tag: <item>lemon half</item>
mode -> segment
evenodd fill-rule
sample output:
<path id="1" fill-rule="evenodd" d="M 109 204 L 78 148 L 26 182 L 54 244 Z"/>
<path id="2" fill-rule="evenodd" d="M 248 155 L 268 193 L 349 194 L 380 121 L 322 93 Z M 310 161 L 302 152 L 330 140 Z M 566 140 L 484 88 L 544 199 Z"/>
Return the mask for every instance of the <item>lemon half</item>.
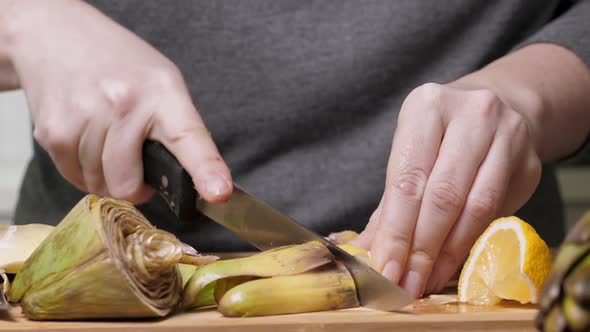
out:
<path id="1" fill-rule="evenodd" d="M 530 225 L 514 216 L 494 220 L 472 247 L 470 254 L 461 272 L 458 287 L 458 301 L 481 305 L 490 305 L 498 303 L 503 299 L 512 300 L 522 303 L 537 303 L 540 290 L 551 269 L 552 259 L 550 251 L 547 245 Z"/>

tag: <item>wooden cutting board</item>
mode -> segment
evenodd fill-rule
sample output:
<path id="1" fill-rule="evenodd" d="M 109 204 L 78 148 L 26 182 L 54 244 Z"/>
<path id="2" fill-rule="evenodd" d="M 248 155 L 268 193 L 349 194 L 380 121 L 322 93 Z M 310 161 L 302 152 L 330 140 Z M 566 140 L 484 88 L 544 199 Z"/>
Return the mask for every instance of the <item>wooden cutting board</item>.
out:
<path id="1" fill-rule="evenodd" d="M 99 332 L 121 331 L 174 332 L 189 331 L 193 332 L 210 331 L 214 332 L 219 331 L 261 332 L 270 331 L 330 331 L 341 332 L 370 330 L 374 332 L 387 331 L 512 331 L 535 331 L 533 321 L 536 311 L 535 306 L 509 302 L 487 307 L 453 303 L 440 304 L 448 301 L 453 295 L 417 301 L 398 312 L 389 313 L 360 308 L 323 312 L 263 317 L 241 318 L 227 318 L 212 310 L 179 314 L 162 320 L 153 321 L 135 321 L 105 322 L 101 321 L 83 322 L 38 322 L 30 321 L 23 317 L 17 309 L 0 319 L 0 331 L 80 331 Z"/>

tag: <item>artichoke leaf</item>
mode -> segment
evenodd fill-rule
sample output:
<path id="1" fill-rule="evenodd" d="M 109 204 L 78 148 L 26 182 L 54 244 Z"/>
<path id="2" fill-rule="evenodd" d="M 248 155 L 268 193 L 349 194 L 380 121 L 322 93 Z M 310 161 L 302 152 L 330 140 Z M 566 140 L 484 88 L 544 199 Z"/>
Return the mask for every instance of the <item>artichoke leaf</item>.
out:
<path id="1" fill-rule="evenodd" d="M 218 302 L 218 309 L 224 316 L 233 317 L 246 317 L 276 315 L 342 309 L 360 306 L 358 299 L 354 280 L 345 266 L 336 261 L 332 263 L 301 274 L 293 275 L 284 275 L 258 279 L 241 283 L 226 291 Z"/>
<path id="2" fill-rule="evenodd" d="M 252 256 L 218 261 L 201 267 L 195 272 L 184 288 L 183 293 L 183 308 L 188 309 L 198 307 L 203 296 L 198 295 L 211 283 L 221 279 L 233 277 L 269 277 L 281 275 L 292 275 L 305 272 L 326 264 L 334 260 L 332 253 L 325 246 L 318 242 L 309 242 L 304 244 L 277 248 L 259 253 Z"/>

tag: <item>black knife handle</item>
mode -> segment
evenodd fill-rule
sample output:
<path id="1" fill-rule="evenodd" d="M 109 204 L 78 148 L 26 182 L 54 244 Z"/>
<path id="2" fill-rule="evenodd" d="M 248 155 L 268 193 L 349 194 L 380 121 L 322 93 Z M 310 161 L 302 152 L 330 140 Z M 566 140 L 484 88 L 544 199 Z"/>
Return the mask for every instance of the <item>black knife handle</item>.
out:
<path id="1" fill-rule="evenodd" d="M 144 169 L 144 181 L 149 185 L 156 189 L 166 202 L 172 211 L 180 221 L 184 222 L 193 220 L 201 214 L 196 210 L 196 202 L 198 194 L 194 187 L 193 182 L 190 176 L 178 161 L 161 143 L 154 141 L 146 140 L 143 145 L 143 150 L 142 154 Z"/>

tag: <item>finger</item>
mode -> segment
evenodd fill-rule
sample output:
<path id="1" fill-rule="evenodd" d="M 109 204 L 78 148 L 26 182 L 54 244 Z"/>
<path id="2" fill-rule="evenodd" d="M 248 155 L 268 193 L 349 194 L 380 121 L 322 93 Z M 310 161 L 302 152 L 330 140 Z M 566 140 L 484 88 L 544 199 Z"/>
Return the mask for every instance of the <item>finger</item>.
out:
<path id="1" fill-rule="evenodd" d="M 465 206 L 456 224 L 449 234 L 442 248 L 438 259 L 432 270 L 432 277 L 427 287 L 428 293 L 442 289 L 446 283 L 450 279 L 469 252 L 476 240 L 498 213 L 498 206 L 504 201 L 509 181 L 511 167 L 518 157 L 512 150 L 511 145 L 515 143 L 508 135 L 498 135 L 493 142 L 489 152 L 481 166 L 467 198 Z"/>
<path id="2" fill-rule="evenodd" d="M 219 202 L 227 200 L 231 194 L 233 187 L 231 176 L 229 169 L 223 160 L 210 134 L 189 98 L 185 97 L 170 97 L 160 103 L 165 106 L 167 111 L 154 113 L 153 128 L 149 134 L 150 138 L 160 141 L 179 161 L 191 176 L 197 190 L 202 197 L 211 202 Z"/>
<path id="3" fill-rule="evenodd" d="M 388 166 L 383 206 L 379 217 L 375 238 L 371 247 L 371 251 L 375 266 L 384 276 L 396 283 L 398 282 L 407 257 L 426 182 L 434 164 L 443 134 L 443 121 L 436 107 L 438 103 L 435 91 L 430 91 L 432 95 L 420 92 L 416 98 L 409 96 L 403 106 L 398 120 L 398 124 L 394 137 Z"/>
<path id="4" fill-rule="evenodd" d="M 106 187 L 109 195 L 115 198 L 127 200 L 133 203 L 142 203 L 149 199 L 153 194 L 154 190 L 144 184 L 142 153 L 142 148 L 149 125 L 150 121 L 151 111 L 147 109 L 138 108 L 134 110 L 126 112 L 125 116 L 121 118 L 114 116 L 109 126 L 104 139 L 104 144 L 102 154 L 102 165 Z"/>
<path id="5" fill-rule="evenodd" d="M 381 214 L 383 203 L 383 195 L 378 206 L 372 214 L 366 227 L 360 235 L 354 239 L 350 241 L 350 244 L 369 250 L 375 234 L 378 224 L 378 220 Z"/>
<path id="6" fill-rule="evenodd" d="M 62 107 L 58 110 L 48 106 L 37 117 L 33 134 L 35 139 L 39 144 L 49 155 L 59 173 L 69 182 L 82 192 L 87 190 L 82 174 L 78 156 L 78 144 L 80 135 L 83 129 L 83 125 L 80 121 L 80 117 L 68 116 L 62 112 Z"/>
<path id="7" fill-rule="evenodd" d="M 414 234 L 411 252 L 406 265 L 405 274 L 402 280 L 401 285 L 416 296 L 421 296 L 433 266 L 444 240 L 460 214 L 476 174 L 490 147 L 493 138 L 495 122 L 476 116 L 464 115 L 449 123 L 435 164 L 427 183 Z"/>
<path id="8" fill-rule="evenodd" d="M 109 114 L 111 111 L 108 104 L 103 102 L 95 106 L 97 111 L 105 116 L 93 117 L 92 121 L 89 121 L 80 139 L 78 151 L 79 162 L 86 187 L 89 192 L 101 196 L 107 196 L 108 192 L 103 170 L 102 161 L 103 150 L 108 129 L 110 122 L 110 118 Z"/>

